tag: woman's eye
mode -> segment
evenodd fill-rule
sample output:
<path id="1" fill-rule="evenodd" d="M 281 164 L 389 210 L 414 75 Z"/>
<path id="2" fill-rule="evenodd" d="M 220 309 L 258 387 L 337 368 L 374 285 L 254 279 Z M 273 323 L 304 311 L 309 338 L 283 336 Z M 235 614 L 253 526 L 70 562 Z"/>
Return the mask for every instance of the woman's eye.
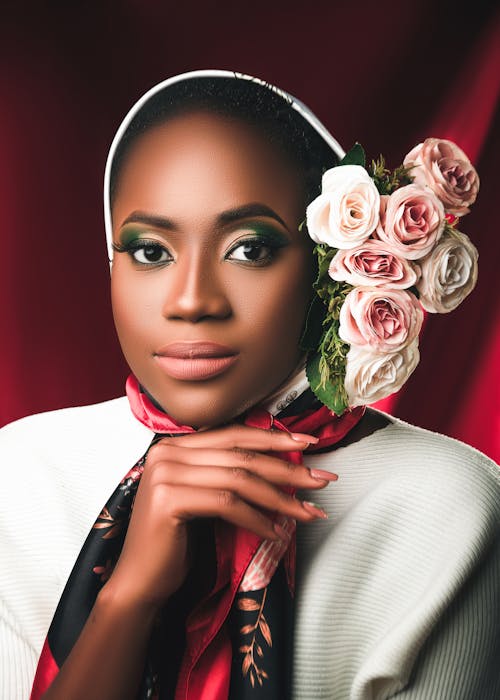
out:
<path id="1" fill-rule="evenodd" d="M 166 262 L 172 260 L 172 257 L 166 249 L 159 244 L 145 243 L 144 244 L 135 246 L 129 251 L 135 261 L 141 264 L 154 264 Z"/>
<path id="2" fill-rule="evenodd" d="M 154 241 L 137 239 L 125 244 L 113 243 L 113 250 L 118 253 L 126 253 L 131 257 L 133 261 L 141 265 L 150 266 L 167 263 L 172 261 L 173 257 L 169 251 L 162 245 Z"/>
<path id="3" fill-rule="evenodd" d="M 273 257 L 274 249 L 271 245 L 261 241 L 246 241 L 234 247 L 228 254 L 228 259 L 246 262 L 264 262 L 269 260 Z"/>

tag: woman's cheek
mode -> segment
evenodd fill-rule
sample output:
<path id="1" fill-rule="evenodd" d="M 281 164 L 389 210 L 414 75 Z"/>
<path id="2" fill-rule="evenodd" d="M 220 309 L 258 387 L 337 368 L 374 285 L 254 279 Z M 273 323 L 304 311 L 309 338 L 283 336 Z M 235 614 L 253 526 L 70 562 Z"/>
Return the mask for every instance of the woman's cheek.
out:
<path id="1" fill-rule="evenodd" d="M 116 282 L 112 286 L 112 306 L 115 325 L 122 349 L 126 355 L 131 351 L 138 350 L 146 338 L 151 327 L 151 297 L 147 295 L 131 281 L 127 283 L 119 280 L 119 273 L 117 270 Z"/>

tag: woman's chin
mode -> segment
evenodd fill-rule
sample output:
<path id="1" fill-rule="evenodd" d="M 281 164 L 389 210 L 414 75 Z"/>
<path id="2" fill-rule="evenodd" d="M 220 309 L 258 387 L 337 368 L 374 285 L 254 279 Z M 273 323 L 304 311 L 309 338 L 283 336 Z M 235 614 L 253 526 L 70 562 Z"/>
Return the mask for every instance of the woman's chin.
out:
<path id="1" fill-rule="evenodd" d="M 177 410 L 166 410 L 169 416 L 180 425 L 190 426 L 196 430 L 207 430 L 212 429 L 226 425 L 236 421 L 242 412 L 240 411 L 235 412 L 231 411 L 209 410 L 189 410 L 181 409 Z"/>
<path id="2" fill-rule="evenodd" d="M 296 358 L 292 362 L 282 363 L 271 371 L 266 372 L 260 367 L 246 367 L 241 372 L 236 365 L 220 375 L 205 381 L 188 381 L 165 376 L 156 372 L 148 374 L 140 372 L 133 372 L 155 405 L 166 413 L 179 424 L 199 429 L 209 429 L 235 422 L 244 414 L 262 402 L 276 391 L 297 367 Z"/>
<path id="3" fill-rule="evenodd" d="M 161 400 L 161 397 L 154 397 L 147 391 L 150 398 L 157 407 L 165 412 L 180 425 L 189 426 L 197 430 L 207 430 L 223 426 L 238 421 L 240 416 L 259 403 L 265 395 L 251 398 L 247 396 L 246 399 L 242 397 L 240 401 L 234 400 L 228 404 L 226 395 L 220 402 L 216 399 L 208 400 L 204 397 L 190 397 L 180 401 L 178 395 L 174 395 L 174 400 Z"/>

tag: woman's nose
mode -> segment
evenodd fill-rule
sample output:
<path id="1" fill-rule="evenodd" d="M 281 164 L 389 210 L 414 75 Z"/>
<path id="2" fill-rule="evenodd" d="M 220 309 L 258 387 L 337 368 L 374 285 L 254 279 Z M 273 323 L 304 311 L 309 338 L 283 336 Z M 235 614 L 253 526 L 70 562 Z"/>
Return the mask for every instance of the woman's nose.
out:
<path id="1" fill-rule="evenodd" d="M 168 271 L 167 277 L 168 281 L 164 299 L 163 314 L 166 318 L 184 320 L 195 323 L 205 319 L 222 319 L 231 316 L 231 306 L 225 289 L 221 279 L 221 262 L 210 259 L 210 253 L 204 254 L 187 254 L 173 264 Z"/>

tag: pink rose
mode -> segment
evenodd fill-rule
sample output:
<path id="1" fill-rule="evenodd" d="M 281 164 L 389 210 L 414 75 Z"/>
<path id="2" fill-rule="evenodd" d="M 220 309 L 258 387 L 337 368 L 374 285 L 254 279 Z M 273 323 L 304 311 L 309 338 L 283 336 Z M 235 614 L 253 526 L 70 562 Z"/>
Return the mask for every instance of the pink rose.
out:
<path id="1" fill-rule="evenodd" d="M 433 138 L 427 138 L 424 142 L 417 145 L 404 159 L 404 165 L 408 167 L 414 166 L 410 173 L 416 184 L 430 187 L 444 205 L 445 210 L 459 216 L 468 213 L 470 205 L 474 203 L 479 189 L 479 176 L 464 152 L 457 145 L 450 141 Z"/>
<path id="2" fill-rule="evenodd" d="M 443 232 L 445 221 L 445 212 L 442 204 L 433 192 L 428 188 L 422 189 L 419 185 L 411 184 L 397 189 L 390 195 L 381 195 L 381 202 L 380 219 L 376 234 L 378 238 L 388 244 L 395 253 L 407 259 L 415 260 L 425 256 L 432 248 Z"/>
<path id="3" fill-rule="evenodd" d="M 477 250 L 466 235 L 456 230 L 446 232 L 439 242 L 429 255 L 421 261 L 422 269 L 422 276 L 417 286 L 420 294 L 420 302 L 425 310 L 436 313 L 446 313 L 455 309 L 472 290 L 477 282 L 477 266 L 478 254 Z"/>
<path id="4" fill-rule="evenodd" d="M 405 289 L 415 284 L 417 279 L 417 272 L 408 261 L 395 255 L 384 242 L 376 240 L 368 240 L 352 250 L 339 250 L 332 260 L 329 269 L 329 276 L 336 281 L 346 282 L 354 286 L 383 286 L 389 289 Z"/>
<path id="5" fill-rule="evenodd" d="M 394 290 L 363 287 L 356 287 L 346 297 L 340 311 L 340 319 L 339 334 L 340 338 L 350 345 L 361 346 L 365 349 L 378 354 L 396 351 L 411 343 L 418 336 L 423 320 L 423 311 L 417 299 L 412 293 L 402 290 Z"/>
<path id="6" fill-rule="evenodd" d="M 379 193 L 372 179 L 363 167 L 356 165 L 347 165 L 331 168 L 325 172 L 322 179 L 322 193 L 307 207 L 306 216 L 307 229 L 311 238 L 317 243 L 323 243 L 335 248 L 346 249 L 354 247 L 368 238 L 377 226 L 379 214 Z"/>
<path id="7" fill-rule="evenodd" d="M 375 354 L 353 345 L 347 355 L 345 386 L 350 406 L 369 404 L 384 398 L 399 390 L 419 363 L 418 339 L 415 339 L 411 344 L 395 352 L 387 354 Z"/>

